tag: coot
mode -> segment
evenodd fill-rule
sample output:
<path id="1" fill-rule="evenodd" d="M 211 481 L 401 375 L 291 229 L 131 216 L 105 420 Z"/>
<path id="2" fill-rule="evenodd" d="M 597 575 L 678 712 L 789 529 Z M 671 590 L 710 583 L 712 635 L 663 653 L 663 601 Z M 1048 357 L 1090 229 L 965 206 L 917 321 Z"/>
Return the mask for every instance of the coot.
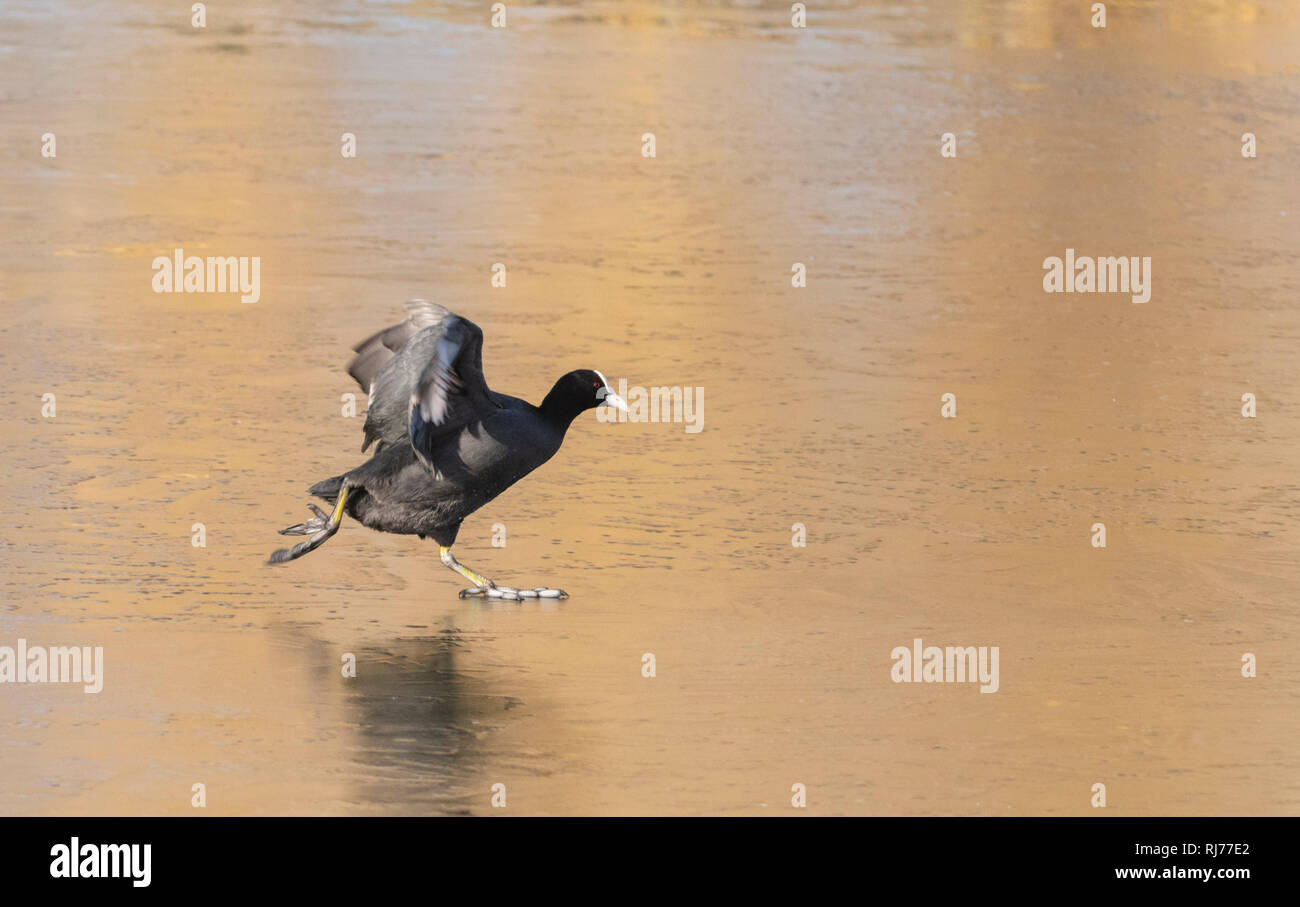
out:
<path id="1" fill-rule="evenodd" d="M 602 373 L 594 370 L 573 370 L 559 379 L 539 406 L 488 389 L 481 367 L 482 330 L 470 321 L 426 300 L 406 302 L 407 318 L 358 344 L 348 372 L 369 395 L 362 452 L 375 445 L 371 459 L 353 470 L 315 484 L 308 492 L 334 505 L 330 514 L 311 504 L 312 520 L 281 530 L 282 534 L 311 536 L 295 546 L 272 553 L 269 563 L 289 562 L 319 547 L 337 531 L 344 514 L 375 530 L 431 537 L 439 544 L 442 563 L 475 584 L 460 594 L 512 599 L 568 597 L 564 590 L 545 588 L 518 590 L 497 584 L 459 563 L 450 552 L 463 519 L 555 455 L 574 417 L 601 404 L 627 411 L 627 403 L 611 390 Z"/>

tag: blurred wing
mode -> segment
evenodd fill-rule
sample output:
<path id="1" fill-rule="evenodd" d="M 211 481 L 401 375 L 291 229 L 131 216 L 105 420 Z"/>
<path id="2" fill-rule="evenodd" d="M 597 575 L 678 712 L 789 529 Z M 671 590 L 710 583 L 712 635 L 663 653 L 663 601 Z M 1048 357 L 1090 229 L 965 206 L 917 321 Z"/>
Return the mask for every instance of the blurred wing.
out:
<path id="1" fill-rule="evenodd" d="M 412 300 L 404 304 L 408 318 L 369 337 L 354 348 L 357 354 L 347 370 L 369 394 L 362 451 L 377 441 L 376 454 L 387 446 L 409 440 L 428 463 L 435 440 L 498 408 L 492 399 L 482 374 L 481 359 L 482 332 L 476 325 L 439 305 L 423 300 Z"/>
<path id="2" fill-rule="evenodd" d="M 373 387 L 375 380 L 381 372 L 398 354 L 410 339 L 422 330 L 436 325 L 451 313 L 445 307 L 420 299 L 414 299 L 403 304 L 408 316 L 403 321 L 378 332 L 355 346 L 356 356 L 348 367 L 348 372 L 371 397 L 373 404 Z"/>
<path id="3" fill-rule="evenodd" d="M 437 442 L 457 432 L 466 425 L 481 420 L 499 408 L 492 398 L 481 370 L 482 332 L 474 323 L 451 313 L 429 335 L 429 355 L 410 394 L 408 425 L 410 439 L 414 452 L 431 467 Z"/>

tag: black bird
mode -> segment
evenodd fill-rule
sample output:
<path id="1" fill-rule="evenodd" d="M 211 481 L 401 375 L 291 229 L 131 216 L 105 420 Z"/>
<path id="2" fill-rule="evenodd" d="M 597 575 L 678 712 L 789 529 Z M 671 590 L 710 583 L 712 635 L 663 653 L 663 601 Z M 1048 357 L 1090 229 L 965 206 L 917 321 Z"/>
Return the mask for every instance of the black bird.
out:
<path id="1" fill-rule="evenodd" d="M 414 299 L 405 304 L 407 318 L 358 344 L 348 372 L 370 396 L 362 452 L 375 443 L 373 457 L 357 468 L 313 485 L 308 492 L 334 505 L 330 514 L 309 503 L 315 517 L 280 532 L 311 538 L 270 555 L 270 564 L 293 560 L 319 547 L 337 531 L 344 514 L 375 530 L 433 538 L 439 544 L 442 563 L 475 584 L 460 596 L 483 595 L 495 598 L 567 598 L 562 589 L 517 590 L 500 586 L 457 562 L 450 550 L 463 519 L 555 455 L 574 417 L 601 404 L 627 411 L 627 403 L 611 390 L 602 373 L 592 370 L 575 370 L 559 378 L 540 406 L 489 390 L 481 369 L 482 331 L 477 325 L 434 303 Z"/>

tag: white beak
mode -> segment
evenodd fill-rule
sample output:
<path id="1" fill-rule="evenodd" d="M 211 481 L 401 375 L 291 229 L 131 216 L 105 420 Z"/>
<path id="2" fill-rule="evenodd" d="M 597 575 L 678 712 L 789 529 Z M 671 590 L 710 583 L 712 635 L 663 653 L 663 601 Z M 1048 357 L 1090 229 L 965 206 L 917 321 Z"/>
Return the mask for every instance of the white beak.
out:
<path id="1" fill-rule="evenodd" d="M 620 396 L 607 387 L 603 389 L 605 392 L 600 405 L 610 406 L 617 410 L 625 412 L 629 412 L 629 408 L 627 402 Z"/>

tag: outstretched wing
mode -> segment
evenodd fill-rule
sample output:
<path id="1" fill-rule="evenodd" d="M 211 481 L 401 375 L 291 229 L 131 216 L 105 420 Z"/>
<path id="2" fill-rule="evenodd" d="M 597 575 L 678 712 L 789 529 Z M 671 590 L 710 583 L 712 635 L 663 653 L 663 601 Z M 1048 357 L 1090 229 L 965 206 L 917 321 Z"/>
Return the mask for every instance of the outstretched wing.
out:
<path id="1" fill-rule="evenodd" d="M 413 449 L 426 465 L 433 467 L 434 448 L 439 440 L 458 431 L 466 425 L 481 420 L 500 408 L 494 401 L 483 376 L 481 363 L 482 331 L 475 323 L 453 314 L 443 320 L 437 328 L 428 330 L 415 338 L 411 345 L 422 352 L 426 343 L 431 346 L 431 355 L 424 359 L 424 366 L 409 398 L 408 430 Z"/>
<path id="2" fill-rule="evenodd" d="M 408 319 L 384 330 L 356 346 L 357 356 L 349 371 L 368 391 L 370 402 L 365 425 L 364 451 L 373 441 L 378 441 L 377 451 L 408 438 L 417 454 L 429 464 L 436 441 L 497 410 L 483 376 L 481 362 L 482 333 L 478 326 L 438 305 L 419 300 L 406 303 Z"/>
<path id="3" fill-rule="evenodd" d="M 422 329 L 434 326 L 451 313 L 445 307 L 420 299 L 412 299 L 403 304 L 408 317 L 403 321 L 382 330 L 356 345 L 353 349 L 357 354 L 347 369 L 349 373 L 370 396 L 373 392 L 373 384 L 378 375 L 397 355 L 408 341 Z"/>

